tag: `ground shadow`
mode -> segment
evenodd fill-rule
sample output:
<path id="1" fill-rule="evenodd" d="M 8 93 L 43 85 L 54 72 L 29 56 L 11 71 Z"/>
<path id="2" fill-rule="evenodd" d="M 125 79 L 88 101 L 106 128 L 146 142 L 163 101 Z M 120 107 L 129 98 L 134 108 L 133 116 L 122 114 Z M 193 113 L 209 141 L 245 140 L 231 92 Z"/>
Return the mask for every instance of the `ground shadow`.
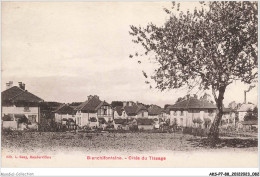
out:
<path id="1" fill-rule="evenodd" d="M 217 141 L 215 149 L 216 148 L 230 147 L 233 148 L 243 148 L 258 147 L 258 139 L 251 139 L 233 138 L 221 138 Z M 211 147 L 210 142 L 207 138 L 192 138 L 194 139 L 189 139 L 187 140 L 191 146 L 196 147 L 202 147 L 209 148 Z"/>

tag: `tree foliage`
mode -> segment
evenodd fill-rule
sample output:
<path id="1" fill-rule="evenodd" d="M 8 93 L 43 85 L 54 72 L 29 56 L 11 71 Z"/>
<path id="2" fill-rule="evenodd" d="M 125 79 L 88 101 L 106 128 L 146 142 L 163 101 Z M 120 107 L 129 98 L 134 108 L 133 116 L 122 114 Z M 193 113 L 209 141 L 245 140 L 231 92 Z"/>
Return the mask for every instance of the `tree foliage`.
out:
<path id="1" fill-rule="evenodd" d="M 177 15 L 169 10 L 165 11 L 170 14 L 170 18 L 165 22 L 164 26 L 159 27 L 151 23 L 144 28 L 132 26 L 130 34 L 135 37 L 134 42 L 139 43 L 146 49 L 145 54 L 151 53 L 155 55 L 155 60 L 158 62 L 159 66 L 152 77 L 157 83 L 157 88 L 163 90 L 167 88 L 179 88 L 185 85 L 191 85 L 193 80 L 200 80 L 199 85 L 204 89 L 212 88 L 217 91 L 223 86 L 227 86 L 235 80 L 240 80 L 246 83 L 250 83 L 256 79 L 257 75 L 257 2 L 226 2 L 209 2 L 205 5 L 209 10 L 199 9 L 195 9 L 192 13 L 189 11 L 185 12 L 181 12 Z M 173 2 L 173 9 L 176 7 Z"/>
<path id="2" fill-rule="evenodd" d="M 256 106 L 252 111 L 250 110 L 247 112 L 244 118 L 244 121 L 254 121 L 258 120 L 258 109 Z"/>
<path id="3" fill-rule="evenodd" d="M 258 45 L 257 41 L 258 31 L 258 6 L 257 2 L 249 2 L 243 1 L 239 2 L 231 1 L 214 1 L 210 2 L 201 2 L 201 8 L 196 8 L 192 11 L 179 11 L 179 4 L 172 3 L 172 8 L 164 10 L 170 16 L 163 26 L 157 26 L 151 22 L 145 27 L 141 27 L 131 26 L 130 35 L 134 36 L 133 42 L 142 45 L 145 50 L 144 54 L 149 58 L 154 58 L 158 66 L 150 78 L 156 82 L 156 88 L 162 90 L 179 88 L 186 86 L 193 88 L 196 86 L 203 90 L 211 89 L 219 112 L 211 127 L 211 132 L 215 132 L 215 138 L 218 137 L 218 128 L 223 112 L 223 104 L 224 94 L 227 86 L 237 80 L 250 85 L 252 82 L 256 82 L 258 70 L 257 68 L 258 62 L 257 49 Z M 141 56 L 142 54 L 137 54 L 134 56 Z"/>

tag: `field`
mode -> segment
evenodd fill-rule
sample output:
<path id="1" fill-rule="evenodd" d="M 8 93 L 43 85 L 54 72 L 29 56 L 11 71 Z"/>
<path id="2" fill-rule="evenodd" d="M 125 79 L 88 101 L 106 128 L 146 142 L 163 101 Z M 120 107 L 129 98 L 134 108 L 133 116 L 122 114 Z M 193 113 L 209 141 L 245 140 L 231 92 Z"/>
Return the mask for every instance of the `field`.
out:
<path id="1" fill-rule="evenodd" d="M 205 150 L 209 151 L 220 150 L 230 150 L 234 151 L 238 150 L 253 151 L 257 151 L 258 142 L 257 138 L 243 137 L 236 138 L 232 137 L 222 137 L 216 148 L 212 149 L 204 142 L 206 142 L 205 138 L 179 133 L 147 133 L 143 132 L 135 133 L 86 133 L 80 132 L 76 133 L 68 132 L 3 132 L 2 137 L 2 150 L 5 149 L 12 152 L 16 152 L 18 151 L 22 153 L 35 152 L 65 152 L 79 151 L 86 152 L 99 152 L 101 153 L 111 151 L 126 152 L 130 153 L 131 152 L 176 151 L 198 151 Z"/>

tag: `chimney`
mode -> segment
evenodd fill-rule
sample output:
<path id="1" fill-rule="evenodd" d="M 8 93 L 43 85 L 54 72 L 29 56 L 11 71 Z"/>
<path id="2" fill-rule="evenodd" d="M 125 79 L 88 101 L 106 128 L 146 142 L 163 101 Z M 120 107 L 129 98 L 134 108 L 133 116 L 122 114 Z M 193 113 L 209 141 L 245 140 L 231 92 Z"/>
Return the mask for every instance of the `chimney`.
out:
<path id="1" fill-rule="evenodd" d="M 96 98 L 99 99 L 99 96 L 97 95 L 92 96 Z"/>
<path id="2" fill-rule="evenodd" d="M 18 82 L 19 86 L 22 90 L 25 90 L 25 84 L 21 82 Z"/>
<path id="3" fill-rule="evenodd" d="M 256 86 L 257 85 L 250 85 L 248 89 L 249 90 L 244 90 L 244 104 L 246 104 L 246 92 L 248 92 Z"/>
<path id="4" fill-rule="evenodd" d="M 125 101 L 123 101 L 123 107 L 127 106 L 127 102 Z"/>
<path id="5" fill-rule="evenodd" d="M 89 100 L 93 98 L 95 98 L 99 99 L 99 96 L 95 95 L 89 95 L 88 97 L 88 101 Z"/>
<path id="6" fill-rule="evenodd" d="M 6 90 L 12 87 L 13 85 L 13 81 L 8 81 L 10 82 L 6 83 Z"/>
<path id="7" fill-rule="evenodd" d="M 130 106 L 134 105 L 133 104 L 132 100 L 131 102 L 130 100 L 128 104 L 130 105 L 128 106 Z"/>
<path id="8" fill-rule="evenodd" d="M 90 95 L 88 96 L 88 100 L 92 99 L 93 97 L 94 96 Z"/>
<path id="9" fill-rule="evenodd" d="M 246 104 L 246 92 L 248 91 L 244 91 L 244 104 Z"/>

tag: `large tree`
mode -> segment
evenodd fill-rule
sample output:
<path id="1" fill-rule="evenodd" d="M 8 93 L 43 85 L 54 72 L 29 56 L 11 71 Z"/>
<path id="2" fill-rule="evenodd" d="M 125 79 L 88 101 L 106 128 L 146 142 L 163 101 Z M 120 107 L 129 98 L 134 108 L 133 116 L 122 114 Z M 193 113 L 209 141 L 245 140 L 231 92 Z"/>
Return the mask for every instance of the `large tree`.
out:
<path id="1" fill-rule="evenodd" d="M 257 81 L 258 63 L 257 51 L 258 21 L 258 6 L 257 2 L 211 1 L 213 2 L 201 2 L 202 7 L 189 11 L 179 11 L 180 4 L 172 3 L 171 9 L 164 9 L 169 16 L 163 26 L 157 26 L 151 23 L 144 27 L 131 26 L 130 34 L 134 37 L 133 42 L 141 44 L 144 48 L 144 54 L 136 53 L 135 56 L 145 55 L 149 58 L 154 58 L 158 65 L 158 67 L 154 72 L 151 77 L 155 82 L 158 89 L 174 89 L 186 86 L 193 87 L 197 85 L 199 89 L 207 90 L 211 89 L 218 109 L 216 117 L 211 126 L 209 136 L 213 143 L 219 138 L 218 128 L 223 114 L 223 104 L 224 96 L 227 86 L 237 80 L 247 84 Z"/>

